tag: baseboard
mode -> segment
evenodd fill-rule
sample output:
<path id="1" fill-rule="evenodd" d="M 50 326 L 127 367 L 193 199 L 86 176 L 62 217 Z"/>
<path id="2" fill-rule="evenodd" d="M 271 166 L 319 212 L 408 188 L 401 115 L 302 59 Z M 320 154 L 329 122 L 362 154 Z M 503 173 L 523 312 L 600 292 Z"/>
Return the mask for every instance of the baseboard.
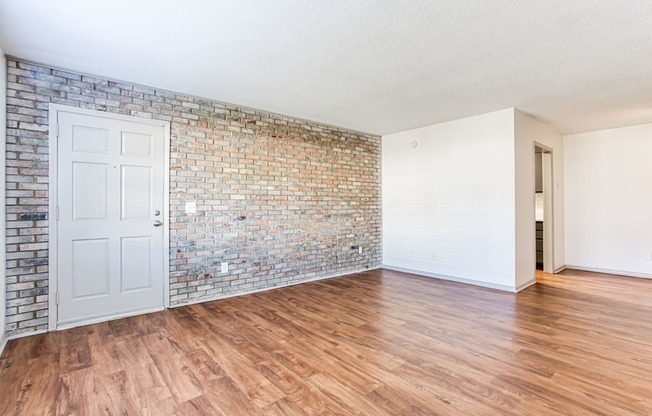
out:
<path id="1" fill-rule="evenodd" d="M 8 337 L 6 334 L 2 334 L 0 337 L 0 357 L 2 357 L 2 354 L 5 348 L 8 341 Z"/>
<path id="2" fill-rule="evenodd" d="M 355 271 L 352 271 L 341 274 L 325 276 L 322 276 L 296 282 L 292 282 L 280 285 L 243 292 L 216 296 L 209 298 L 202 298 L 183 303 L 178 303 L 170 306 L 170 308 L 174 308 L 209 302 L 226 299 L 248 295 L 264 292 L 287 287 L 313 282 L 341 277 L 353 274 L 374 270 L 381 268 L 380 265 L 376 267 L 372 267 Z"/>
<path id="3" fill-rule="evenodd" d="M 517 286 L 516 289 L 516 291 L 517 293 L 535 284 L 536 284 L 536 278 L 534 278 L 529 281 Z"/>
<path id="4" fill-rule="evenodd" d="M 150 309 L 142 309 L 137 311 L 122 313 L 117 315 L 107 316 L 101 316 L 89 319 L 85 319 L 81 321 L 58 323 L 56 328 L 44 329 L 40 329 L 37 331 L 32 331 L 12 333 L 10 331 L 8 338 L 9 340 L 28 337 L 35 335 L 44 334 L 53 331 L 62 331 L 66 329 L 75 328 L 80 326 L 96 324 L 100 322 L 106 322 L 138 315 L 143 315 L 149 313 L 163 311 L 163 306 Z"/>
<path id="5" fill-rule="evenodd" d="M 554 270 L 553 274 L 556 274 L 561 272 L 567 268 L 567 267 L 568 266 L 564 265 Z"/>
<path id="6" fill-rule="evenodd" d="M 383 265 L 382 268 L 390 270 L 413 274 L 421 276 L 429 277 L 444 280 L 484 287 L 494 289 L 516 293 L 518 289 L 512 286 L 496 284 L 487 282 L 439 274 L 395 266 L 389 265 Z"/>
<path id="7" fill-rule="evenodd" d="M 572 269 L 576 270 L 592 272 L 623 276 L 630 277 L 642 278 L 647 279 L 652 279 L 652 274 L 639 273 L 633 272 L 624 271 L 607 269 L 596 268 L 583 266 L 573 265 L 566 265 L 566 269 Z"/>
<path id="8" fill-rule="evenodd" d="M 45 330 L 41 329 L 42 330 L 29 331 L 25 332 L 13 333 L 9 333 L 4 335 L 4 342 L 2 346 L 3 349 L 4 347 L 8 341 L 27 337 L 46 333 L 49 331 Z"/>

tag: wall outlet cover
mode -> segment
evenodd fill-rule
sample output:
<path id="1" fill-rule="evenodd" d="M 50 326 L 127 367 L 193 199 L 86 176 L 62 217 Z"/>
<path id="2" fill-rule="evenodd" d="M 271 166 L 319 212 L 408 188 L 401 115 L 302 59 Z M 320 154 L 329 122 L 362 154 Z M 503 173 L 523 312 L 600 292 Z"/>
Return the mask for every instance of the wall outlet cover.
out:
<path id="1" fill-rule="evenodd" d="M 187 201 L 185 204 L 185 210 L 186 214 L 192 214 L 196 213 L 197 210 L 195 201 Z"/>

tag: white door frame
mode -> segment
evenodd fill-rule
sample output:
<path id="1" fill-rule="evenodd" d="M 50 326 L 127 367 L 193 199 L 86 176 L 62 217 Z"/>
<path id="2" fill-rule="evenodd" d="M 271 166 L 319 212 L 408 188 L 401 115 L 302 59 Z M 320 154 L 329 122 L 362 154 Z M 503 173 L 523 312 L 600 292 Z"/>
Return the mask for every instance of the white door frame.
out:
<path id="1" fill-rule="evenodd" d="M 554 163 L 554 153 L 552 148 L 534 140 L 533 152 L 536 152 L 537 147 L 543 150 L 543 154 L 550 154 L 549 170 L 546 167 L 546 158 L 542 157 L 542 175 L 544 198 L 544 219 L 543 223 L 544 229 L 544 273 L 554 273 L 554 248 L 555 244 L 554 221 L 554 187 L 555 180 Z M 535 263 L 533 266 L 536 270 L 536 246 L 535 249 Z M 535 214 L 533 210 L 532 214 L 533 218 Z"/>
<path id="2" fill-rule="evenodd" d="M 170 239 L 169 214 L 170 210 L 169 201 L 170 178 L 169 173 L 170 169 L 170 123 L 166 121 L 142 118 L 55 104 L 49 104 L 49 206 L 48 223 L 49 227 L 48 259 L 49 263 L 48 272 L 48 331 L 57 330 L 58 312 L 57 304 L 58 282 L 57 268 L 58 250 L 57 244 L 58 240 L 57 205 L 59 190 L 57 189 L 58 177 L 57 167 L 58 163 L 58 114 L 62 112 L 101 117 L 150 125 L 159 126 L 164 129 L 164 197 L 163 212 L 167 215 L 163 225 L 163 243 L 164 247 L 163 258 L 163 308 L 169 308 L 170 304 L 169 295 L 170 291 L 169 272 L 169 253 Z M 136 311 L 136 312 L 119 315 L 108 318 L 101 318 L 94 321 L 83 321 L 78 324 L 82 325 L 137 314 L 147 313 L 147 311 Z"/>

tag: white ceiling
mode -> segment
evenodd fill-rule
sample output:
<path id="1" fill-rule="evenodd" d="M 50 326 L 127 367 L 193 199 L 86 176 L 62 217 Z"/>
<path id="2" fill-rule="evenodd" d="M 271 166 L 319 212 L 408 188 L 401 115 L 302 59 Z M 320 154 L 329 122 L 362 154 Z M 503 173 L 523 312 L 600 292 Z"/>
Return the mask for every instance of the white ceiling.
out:
<path id="1" fill-rule="evenodd" d="M 8 55 L 73 70 L 214 99 L 379 134 L 385 134 L 514 106 L 531 114 L 565 134 L 652 121 L 652 1 L 646 0 L 402 0 L 267 0 L 122 0 L 100 1 L 76 0 L 0 0 L 0 44 Z"/>

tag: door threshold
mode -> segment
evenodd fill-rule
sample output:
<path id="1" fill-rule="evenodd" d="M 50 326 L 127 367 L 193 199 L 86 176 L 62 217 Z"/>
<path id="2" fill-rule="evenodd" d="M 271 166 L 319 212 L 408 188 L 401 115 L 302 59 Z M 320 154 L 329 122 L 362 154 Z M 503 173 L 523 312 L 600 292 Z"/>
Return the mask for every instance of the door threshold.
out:
<path id="1" fill-rule="evenodd" d="M 59 322 L 53 330 L 57 331 L 62 330 L 104 322 L 106 322 L 120 319 L 134 316 L 147 314 L 155 312 L 159 312 L 165 309 L 162 305 L 157 307 L 126 312 L 114 315 L 101 316 L 80 320 Z"/>

